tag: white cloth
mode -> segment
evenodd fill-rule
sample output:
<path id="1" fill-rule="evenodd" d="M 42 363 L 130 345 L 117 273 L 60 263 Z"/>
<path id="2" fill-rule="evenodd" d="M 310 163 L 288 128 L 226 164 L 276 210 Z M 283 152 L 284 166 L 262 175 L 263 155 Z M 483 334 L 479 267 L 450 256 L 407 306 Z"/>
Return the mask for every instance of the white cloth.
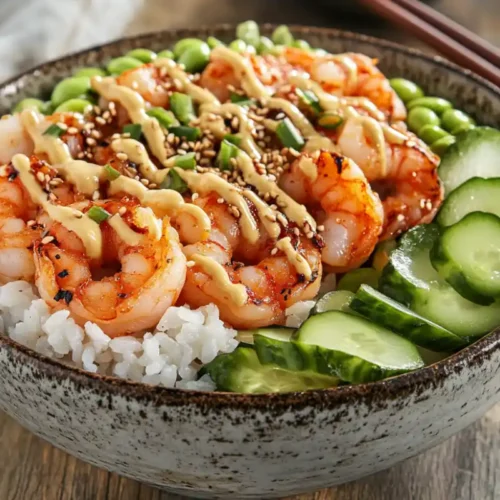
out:
<path id="1" fill-rule="evenodd" d="M 80 49 L 121 37 L 142 6 L 145 0 L 0 0 L 0 82 L 23 70 L 40 63 Z"/>

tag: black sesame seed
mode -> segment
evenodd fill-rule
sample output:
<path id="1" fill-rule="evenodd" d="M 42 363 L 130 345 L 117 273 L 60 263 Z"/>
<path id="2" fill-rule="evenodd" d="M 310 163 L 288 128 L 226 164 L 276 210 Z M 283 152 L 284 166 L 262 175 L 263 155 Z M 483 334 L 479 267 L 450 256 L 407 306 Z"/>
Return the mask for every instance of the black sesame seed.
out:
<path id="1" fill-rule="evenodd" d="M 123 299 L 127 297 L 127 294 L 125 293 L 118 293 L 118 297 Z"/>
<path id="2" fill-rule="evenodd" d="M 61 290 L 58 291 L 54 297 L 55 302 L 56 301 L 58 301 L 62 300 L 65 295 L 65 291 L 61 289 Z"/>
<path id="3" fill-rule="evenodd" d="M 62 259 L 60 258 L 62 257 L 58 254 L 55 255 L 56 260 Z"/>
<path id="4" fill-rule="evenodd" d="M 59 273 L 58 272 L 58 277 L 63 278 L 69 275 L 68 269 L 67 271 L 66 269 L 64 270 Z"/>
<path id="5" fill-rule="evenodd" d="M 70 291 L 65 291 L 64 299 L 67 305 L 72 301 L 73 297 L 73 293 Z"/>
<path id="6" fill-rule="evenodd" d="M 17 178 L 18 174 L 18 172 L 17 171 L 13 171 L 13 172 L 9 174 L 8 179 L 9 181 L 13 181 Z"/>

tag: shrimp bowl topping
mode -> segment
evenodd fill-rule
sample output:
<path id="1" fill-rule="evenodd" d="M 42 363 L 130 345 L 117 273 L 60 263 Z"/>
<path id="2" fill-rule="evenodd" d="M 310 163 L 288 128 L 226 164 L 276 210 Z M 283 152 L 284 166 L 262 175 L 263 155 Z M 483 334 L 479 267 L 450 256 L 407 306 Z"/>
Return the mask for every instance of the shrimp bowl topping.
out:
<path id="1" fill-rule="evenodd" d="M 250 22 L 238 26 L 238 39 L 227 45 L 217 39 L 185 39 L 158 54 L 144 48 L 108 61 L 104 68 L 82 68 L 56 85 L 48 102 L 33 98 L 21 100 L 0 122 L 0 327 L 4 334 L 36 351 L 92 372 L 170 387 L 250 393 L 299 391 L 375 381 L 414 370 L 464 347 L 500 325 L 500 281 L 494 265 L 500 252 L 500 214 L 496 202 L 500 132 L 477 124 L 445 99 L 425 95 L 419 86 L 401 78 L 390 79 L 378 68 L 378 61 L 359 53 L 330 54 L 294 37 L 284 25 L 277 29 L 272 40 L 260 36 L 257 24 Z M 490 250 L 481 249 L 487 231 Z"/>

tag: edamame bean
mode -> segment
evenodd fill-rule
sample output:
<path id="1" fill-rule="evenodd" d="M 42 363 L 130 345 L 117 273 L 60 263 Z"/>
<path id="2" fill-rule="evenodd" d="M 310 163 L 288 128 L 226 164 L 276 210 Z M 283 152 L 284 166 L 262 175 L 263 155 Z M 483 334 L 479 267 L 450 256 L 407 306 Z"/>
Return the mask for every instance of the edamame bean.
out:
<path id="1" fill-rule="evenodd" d="M 247 44 L 242 40 L 236 39 L 229 44 L 229 48 L 234 51 L 240 53 L 241 53 L 245 52 L 247 48 Z"/>
<path id="2" fill-rule="evenodd" d="M 55 109 L 55 112 L 70 112 L 84 114 L 92 109 L 92 103 L 86 99 L 78 98 L 73 98 L 75 99 L 70 99 L 66 101 L 60 105 Z"/>
<path id="3" fill-rule="evenodd" d="M 430 109 L 440 116 L 447 110 L 452 108 L 452 104 L 447 100 L 442 98 L 436 97 L 422 97 L 411 100 L 407 104 L 407 108 L 408 110 L 412 109 L 416 107 L 424 107 Z"/>
<path id="4" fill-rule="evenodd" d="M 259 28 L 258 24 L 254 21 L 250 20 L 239 24 L 236 29 L 236 34 L 237 38 L 242 40 L 249 45 L 256 47 L 259 43 L 259 39 L 260 35 Z"/>
<path id="5" fill-rule="evenodd" d="M 224 45 L 224 43 L 215 37 L 211 36 L 210 35 L 207 39 L 207 43 L 211 50 L 212 49 L 216 47 Z"/>
<path id="6" fill-rule="evenodd" d="M 466 124 L 460 125 L 460 126 L 453 130 L 451 131 L 452 135 L 456 136 L 462 133 L 473 129 L 477 127 L 472 123 L 468 123 Z"/>
<path id="7" fill-rule="evenodd" d="M 38 99 L 34 98 L 27 98 L 18 102 L 13 109 L 13 113 L 19 113 L 27 109 L 37 110 L 41 112 L 44 106 L 44 102 Z"/>
<path id="8" fill-rule="evenodd" d="M 410 101 L 424 96 L 423 90 L 417 85 L 413 82 L 402 78 L 394 78 L 390 80 L 390 84 L 393 89 L 403 102 L 405 103 Z"/>
<path id="9" fill-rule="evenodd" d="M 126 57 L 131 57 L 139 60 L 144 63 L 149 63 L 153 61 L 153 60 L 157 58 L 157 54 L 153 51 L 148 49 L 142 48 L 138 48 L 130 51 L 126 54 Z"/>
<path id="10" fill-rule="evenodd" d="M 301 49 L 306 50 L 310 48 L 310 44 L 307 41 L 299 39 L 300 40 L 294 40 L 292 43 L 292 47 L 298 48 Z"/>
<path id="11" fill-rule="evenodd" d="M 289 28 L 285 25 L 279 25 L 274 31 L 271 37 L 272 41 L 277 45 L 290 45 L 293 43 L 294 39 L 293 35 L 290 33 Z"/>
<path id="12" fill-rule="evenodd" d="M 432 144 L 431 145 L 430 147 L 433 152 L 439 156 L 442 156 L 450 146 L 456 142 L 456 138 L 452 135 L 448 135 L 444 137 L 443 137 Z"/>
<path id="13" fill-rule="evenodd" d="M 179 58 L 185 50 L 200 46 L 205 43 L 204 41 L 196 38 L 185 38 L 178 41 L 174 46 L 173 51 L 175 59 Z"/>
<path id="14" fill-rule="evenodd" d="M 47 101 L 43 103 L 43 104 L 40 111 L 45 115 L 50 115 L 54 112 L 54 108 L 51 102 L 49 101 Z"/>
<path id="15" fill-rule="evenodd" d="M 445 130 L 452 132 L 461 128 L 468 125 L 475 125 L 474 120 L 470 116 L 463 112 L 459 110 L 455 109 L 451 109 L 444 112 L 442 119 L 442 125 Z"/>
<path id="16" fill-rule="evenodd" d="M 96 67 L 83 67 L 85 68 L 81 68 L 75 72 L 74 76 L 77 77 L 81 77 L 81 76 L 85 77 L 102 76 L 107 76 L 107 72 L 104 69 Z"/>
<path id="17" fill-rule="evenodd" d="M 267 37 L 263 36 L 261 36 L 257 47 L 257 51 L 259 54 L 263 54 L 270 53 L 270 52 L 274 47 L 274 45 L 271 39 Z"/>
<path id="18" fill-rule="evenodd" d="M 109 62 L 107 65 L 107 69 L 110 74 L 115 75 L 119 75 L 126 71 L 142 66 L 143 62 L 137 59 L 131 57 L 124 56 L 118 57 L 111 60 Z"/>
<path id="19" fill-rule="evenodd" d="M 440 139 L 449 135 L 450 134 L 437 125 L 424 125 L 418 132 L 418 136 L 427 144 L 432 144 Z"/>
<path id="20" fill-rule="evenodd" d="M 52 105 L 55 107 L 70 99 L 76 98 L 86 94 L 90 89 L 91 91 L 90 78 L 85 76 L 81 76 L 79 77 L 73 77 L 65 79 L 58 83 L 52 92 L 51 99 Z"/>
<path id="21" fill-rule="evenodd" d="M 167 49 L 160 51 L 157 55 L 158 58 L 161 58 L 174 59 L 174 55 L 172 51 Z"/>
<path id="22" fill-rule="evenodd" d="M 317 55 L 321 57 L 322 56 L 328 55 L 328 52 L 325 50 L 321 48 L 312 48 L 311 50 Z"/>
<path id="23" fill-rule="evenodd" d="M 208 63 L 210 59 L 210 50 L 209 45 L 203 42 L 203 43 L 197 46 L 193 46 L 183 51 L 177 61 L 180 64 L 184 65 L 186 71 L 192 73 L 196 73 L 202 71 Z"/>
<path id="24" fill-rule="evenodd" d="M 440 120 L 436 113 L 428 108 L 420 107 L 416 107 L 409 111 L 407 122 L 409 127 L 414 133 L 418 134 L 421 128 L 426 125 L 440 125 Z"/>
<path id="25" fill-rule="evenodd" d="M 286 48 L 286 46 L 282 45 L 276 45 L 274 46 L 267 52 L 275 56 L 279 56 L 282 55 Z"/>

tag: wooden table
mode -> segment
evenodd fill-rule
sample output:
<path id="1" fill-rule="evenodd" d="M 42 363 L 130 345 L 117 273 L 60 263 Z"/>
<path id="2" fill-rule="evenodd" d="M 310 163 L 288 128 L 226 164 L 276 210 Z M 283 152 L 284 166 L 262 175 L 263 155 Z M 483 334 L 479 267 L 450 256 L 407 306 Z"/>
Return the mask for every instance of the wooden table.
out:
<path id="1" fill-rule="evenodd" d="M 500 405 L 493 408 L 478 422 L 438 447 L 390 469 L 358 482 L 295 498 L 294 500 L 492 500 L 500 498 Z M 179 498 L 88 465 L 56 449 L 22 428 L 10 418 L 0 413 L 0 500 L 172 500 Z M 129 34 L 171 27 L 238 21 L 251 18 L 255 20 L 340 27 L 392 39 L 415 46 L 425 47 L 399 30 L 390 30 L 387 26 L 371 17 L 358 17 L 338 11 L 331 5 L 336 2 L 304 0 L 253 0 L 249 2 L 229 0 L 148 0 L 144 9 L 129 28 Z M 436 7 L 500 46 L 500 0 L 441 0 L 432 2 Z"/>

